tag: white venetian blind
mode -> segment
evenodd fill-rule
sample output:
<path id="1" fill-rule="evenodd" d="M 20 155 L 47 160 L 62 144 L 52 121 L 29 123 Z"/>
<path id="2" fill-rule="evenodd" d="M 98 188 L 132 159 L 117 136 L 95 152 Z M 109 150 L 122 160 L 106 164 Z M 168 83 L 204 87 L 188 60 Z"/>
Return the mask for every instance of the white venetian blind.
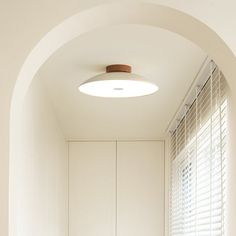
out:
<path id="1" fill-rule="evenodd" d="M 170 221 L 171 223 L 170 235 L 173 236 L 224 236 L 224 220 L 226 176 L 226 154 L 227 132 L 227 112 L 226 83 L 222 73 L 212 62 L 209 66 L 210 75 L 205 84 L 197 91 L 195 100 L 188 109 L 171 136 L 171 154 L 172 158 L 171 175 Z"/>

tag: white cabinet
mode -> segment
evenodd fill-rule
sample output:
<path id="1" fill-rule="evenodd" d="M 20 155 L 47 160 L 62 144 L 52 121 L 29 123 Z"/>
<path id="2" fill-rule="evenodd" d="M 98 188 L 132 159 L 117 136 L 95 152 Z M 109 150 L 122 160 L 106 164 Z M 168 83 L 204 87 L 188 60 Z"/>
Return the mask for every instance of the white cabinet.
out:
<path id="1" fill-rule="evenodd" d="M 164 143 L 157 141 L 130 141 L 128 142 L 71 142 L 69 145 L 69 229 L 70 236 L 115 236 L 115 230 L 117 227 L 117 236 L 164 236 Z M 117 160 L 117 199 L 116 196 L 116 158 Z"/>
<path id="2" fill-rule="evenodd" d="M 71 142 L 69 145 L 69 236 L 114 236 L 115 192 L 115 169 L 116 147 L 116 142 Z"/>
<path id="3" fill-rule="evenodd" d="M 134 142 L 119 142 L 117 147 L 118 161 L 118 222 L 117 226 L 118 232 L 118 236 L 164 236 L 164 143 L 155 141 L 136 141 Z"/>

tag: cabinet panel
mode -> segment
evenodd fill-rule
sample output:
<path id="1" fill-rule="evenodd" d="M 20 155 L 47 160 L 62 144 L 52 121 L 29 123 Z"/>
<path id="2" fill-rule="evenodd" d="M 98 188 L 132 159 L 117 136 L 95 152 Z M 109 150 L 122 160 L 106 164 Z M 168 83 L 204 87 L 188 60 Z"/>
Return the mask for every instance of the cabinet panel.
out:
<path id="1" fill-rule="evenodd" d="M 116 142 L 73 142 L 69 144 L 69 230 L 70 236 L 110 236 L 114 235 L 115 205 L 115 170 L 116 148 Z"/>
<path id="2" fill-rule="evenodd" d="M 117 200 L 117 230 L 117 236 L 164 236 L 164 142 L 152 141 L 136 141 L 134 142 L 118 142 L 117 148 L 118 160 L 118 184 L 117 189 L 118 193 Z"/>

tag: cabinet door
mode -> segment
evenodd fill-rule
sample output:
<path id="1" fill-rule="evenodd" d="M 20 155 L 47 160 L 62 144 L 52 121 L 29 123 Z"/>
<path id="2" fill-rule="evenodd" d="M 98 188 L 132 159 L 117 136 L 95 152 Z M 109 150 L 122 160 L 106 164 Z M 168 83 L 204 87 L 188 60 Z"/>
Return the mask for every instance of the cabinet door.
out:
<path id="1" fill-rule="evenodd" d="M 136 141 L 134 142 L 118 142 L 117 148 L 118 174 L 118 183 L 117 190 L 118 194 L 117 203 L 117 236 L 164 236 L 164 143 L 157 141 Z"/>
<path id="2" fill-rule="evenodd" d="M 73 142 L 69 144 L 69 230 L 70 236 L 110 236 L 114 235 L 115 215 L 115 170 L 116 148 L 116 142 Z"/>

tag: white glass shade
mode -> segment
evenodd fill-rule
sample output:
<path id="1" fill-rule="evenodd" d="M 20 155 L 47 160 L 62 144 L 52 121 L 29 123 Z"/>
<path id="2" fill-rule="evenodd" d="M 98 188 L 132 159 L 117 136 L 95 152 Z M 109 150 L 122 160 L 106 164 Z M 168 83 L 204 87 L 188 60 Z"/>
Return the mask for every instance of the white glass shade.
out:
<path id="1" fill-rule="evenodd" d="M 88 80 L 79 86 L 79 90 L 83 93 L 93 96 L 102 97 L 122 98 L 129 97 L 134 97 L 148 95 L 155 93 L 158 89 L 158 86 L 152 83 L 145 80 L 139 76 L 134 74 L 123 72 L 113 72 L 111 73 L 105 73 L 94 77 Z"/>

